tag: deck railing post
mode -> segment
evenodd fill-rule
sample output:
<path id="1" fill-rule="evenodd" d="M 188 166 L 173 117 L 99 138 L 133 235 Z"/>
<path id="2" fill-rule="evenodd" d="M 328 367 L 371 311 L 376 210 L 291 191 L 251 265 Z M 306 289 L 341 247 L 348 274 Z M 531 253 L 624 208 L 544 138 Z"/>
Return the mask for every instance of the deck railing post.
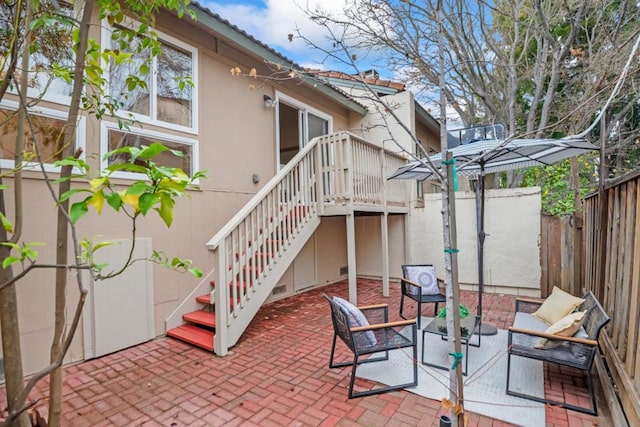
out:
<path id="1" fill-rule="evenodd" d="M 343 138 L 345 142 L 345 154 L 344 163 L 340 165 L 340 170 L 345 172 L 345 195 L 349 202 L 349 204 L 353 204 L 354 190 L 354 155 L 353 151 L 354 149 L 354 145 L 350 133 L 344 133 Z"/>
<path id="2" fill-rule="evenodd" d="M 214 296 L 213 301 L 216 301 L 215 310 L 215 321 L 216 329 L 214 341 L 214 352 L 219 356 L 223 356 L 227 354 L 228 350 L 228 324 L 227 320 L 229 311 L 229 304 L 228 287 L 226 283 L 226 265 L 225 261 L 226 257 L 226 239 L 222 239 L 217 248 L 213 250 L 214 266 L 216 270 L 215 276 L 215 284 L 213 292 Z"/>
<path id="3" fill-rule="evenodd" d="M 387 168 L 387 157 L 384 148 L 380 148 L 380 175 L 382 182 L 382 205 L 383 203 L 385 213 L 387 212 L 388 208 L 387 204 L 388 186 L 387 180 L 385 175 Z"/>
<path id="4" fill-rule="evenodd" d="M 323 136 L 316 145 L 314 151 L 315 163 L 314 161 L 315 169 L 313 175 L 314 179 L 313 180 L 315 188 L 315 193 L 318 212 L 319 215 L 324 215 L 324 203 L 325 199 L 324 190 L 324 179 L 322 159 L 322 152 L 324 149 L 327 139 Z"/>

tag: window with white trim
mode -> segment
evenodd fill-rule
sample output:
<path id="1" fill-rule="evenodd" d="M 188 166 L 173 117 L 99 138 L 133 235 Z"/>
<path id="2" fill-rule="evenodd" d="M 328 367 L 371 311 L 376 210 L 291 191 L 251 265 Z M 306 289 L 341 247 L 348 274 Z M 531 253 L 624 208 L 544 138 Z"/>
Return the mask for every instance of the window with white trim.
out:
<path id="1" fill-rule="evenodd" d="M 119 128 L 117 124 L 104 121 L 102 125 L 102 143 L 101 152 L 106 153 L 126 146 L 139 147 L 143 145 L 148 146 L 155 142 L 160 142 L 168 148 L 183 153 L 184 157 L 180 157 L 168 152 L 163 152 L 153 159 L 155 163 L 161 166 L 181 168 L 187 175 L 192 176 L 196 169 L 198 154 L 197 140 L 167 134 L 143 129 L 132 129 L 125 131 Z M 101 159 L 101 169 L 127 161 L 123 154 Z M 113 176 L 122 178 L 135 179 L 140 179 L 142 175 L 132 173 L 116 172 Z"/>
<path id="2" fill-rule="evenodd" d="M 23 154 L 24 160 L 23 169 L 39 169 L 38 154 L 44 164 L 46 171 L 57 172 L 61 168 L 53 166 L 54 162 L 62 159 L 62 153 L 64 142 L 64 128 L 68 117 L 66 112 L 46 108 L 34 107 L 29 110 L 29 120 L 25 125 Z M 17 134 L 18 113 L 17 112 L 18 104 L 12 101 L 4 100 L 0 103 L 0 157 L 0 167 L 8 169 L 12 169 L 15 165 L 15 154 Z M 84 153 L 85 118 L 80 117 L 76 132 L 75 149 L 81 148 Z M 84 154 L 80 155 L 84 159 Z"/>
<path id="3" fill-rule="evenodd" d="M 31 51 L 29 59 L 27 86 L 27 95 L 33 98 L 38 98 L 62 104 L 69 104 L 72 91 L 72 84 L 69 80 L 75 63 L 75 56 L 72 37 L 73 27 L 71 21 L 78 12 L 79 8 L 74 8 L 74 4 L 66 1 L 43 0 L 38 3 L 38 16 L 47 13 L 55 24 L 41 26 L 34 33 L 28 47 Z M 7 28 L 10 36 L 16 14 L 20 9 L 20 3 L 0 2 L 0 28 Z M 17 67 L 15 78 L 8 89 L 10 93 L 17 94 L 16 81 L 20 81 L 21 75 L 24 71 Z M 0 37 L 0 56 L 8 50 L 9 37 Z M 0 75 L 7 70 L 0 70 Z M 6 61 L 2 65 L 9 66 Z"/>
<path id="4" fill-rule="evenodd" d="M 138 121 L 192 133 L 196 133 L 197 127 L 197 49 L 181 41 L 158 32 L 162 53 L 152 58 L 149 49 L 140 49 L 142 38 L 134 38 L 129 45 L 129 51 L 132 55 L 129 62 L 117 64 L 112 60 L 108 65 L 108 92 L 110 97 L 120 103 L 120 117 L 126 119 L 131 116 Z M 127 81 L 129 76 L 134 76 L 145 82 L 146 88 L 137 87 L 133 90 L 129 90 Z M 112 30 L 106 30 L 102 38 L 110 44 Z M 140 73 L 141 69 L 148 69 L 148 73 Z M 194 85 L 185 84 L 189 79 Z M 120 49 L 119 45 L 109 48 Z"/>

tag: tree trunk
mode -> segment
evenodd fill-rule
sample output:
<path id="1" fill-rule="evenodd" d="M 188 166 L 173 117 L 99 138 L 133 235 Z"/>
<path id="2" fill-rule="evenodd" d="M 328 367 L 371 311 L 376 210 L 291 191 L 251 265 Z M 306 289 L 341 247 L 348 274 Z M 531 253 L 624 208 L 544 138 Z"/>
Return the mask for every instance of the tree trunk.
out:
<path id="1" fill-rule="evenodd" d="M 79 114 L 80 100 L 83 88 L 83 78 L 91 15 L 95 4 L 94 0 L 86 0 L 79 28 L 79 37 L 74 74 L 74 84 L 67 123 L 65 127 L 64 138 L 65 143 L 62 155 L 63 158 L 74 156 L 75 144 L 74 144 Z M 63 349 L 66 314 L 67 270 L 59 267 L 56 272 L 54 336 L 52 342 L 50 356 L 52 362 L 59 358 Z M 68 264 L 69 238 L 69 225 L 68 221 L 69 199 L 59 204 L 57 223 L 56 264 L 61 265 Z M 60 367 L 51 373 L 49 392 L 49 426 L 56 427 L 61 424 L 62 408 L 62 368 Z M 59 183 L 58 198 L 70 189 L 71 182 L 67 180 Z M 60 174 L 61 178 L 71 176 L 72 166 L 63 166 Z"/>
<path id="2" fill-rule="evenodd" d="M 14 406 L 15 399 L 21 394 L 23 388 L 23 372 L 18 319 L 16 287 L 14 283 L 0 290 L 0 329 L 2 337 L 3 360 L 5 375 L 5 386 L 9 413 L 19 409 Z M 25 411 L 12 424 L 17 427 L 27 427 L 31 426 L 28 415 Z M 0 283 L 5 283 L 13 278 L 12 267 L 0 270 Z M 5 246 L 0 246 L 0 259 L 5 259 L 9 254 L 9 248 Z M 4 198 L 0 191 L 0 208 L 4 213 Z M 5 234 L 4 238 L 0 236 L 1 240 L 6 241 L 6 232 L 0 227 L 0 234 Z"/>
<path id="3" fill-rule="evenodd" d="M 0 290 L 0 328 L 2 337 L 3 359 L 5 375 L 5 386 L 7 397 L 9 413 L 20 410 L 22 405 L 16 402 L 24 389 L 24 375 L 23 371 L 16 285 L 13 283 Z M 15 226 L 10 241 L 16 243 L 21 237 L 22 221 L 22 178 L 21 171 L 18 166 L 13 173 Z M 24 143 L 26 114 L 24 98 L 26 94 L 22 92 L 16 132 L 15 166 L 21 165 L 23 159 L 22 155 Z M 20 427 L 27 427 L 31 425 L 27 411 L 25 411 L 15 418 L 12 425 Z M 6 283 L 14 279 L 13 267 L 9 267 L 0 269 L 0 283 Z M 27 4 L 25 14 L 25 27 L 29 26 L 32 16 L 31 4 Z M 0 261 L 5 259 L 10 255 L 11 249 L 6 246 L 0 246 Z M 22 68 L 28 67 L 29 53 L 26 49 L 22 52 L 21 63 Z M 4 227 L 0 227 L 0 241 L 5 242 L 9 241 L 8 232 Z M 19 85 L 25 92 L 28 82 L 27 73 L 22 73 L 21 80 Z M 4 192 L 0 190 L 0 212 L 6 212 Z M 11 65 L 17 64 L 18 50 L 14 49 L 12 53 L 13 60 Z M 0 185 L 2 181 L 0 176 Z"/>
<path id="4" fill-rule="evenodd" d="M 459 320 L 459 294 L 458 283 L 457 246 L 453 172 L 455 168 L 455 161 L 448 150 L 447 124 L 446 115 L 447 100 L 443 88 L 445 88 L 444 35 L 442 1 L 439 0 L 437 6 L 439 79 L 440 95 L 439 99 L 440 111 L 440 121 L 439 119 L 441 151 L 443 155 L 446 174 L 442 182 L 442 196 L 443 238 L 445 250 L 446 283 L 446 301 L 447 313 L 446 318 L 448 342 L 451 354 L 458 355 L 461 351 L 461 346 Z M 450 400 L 455 404 L 451 411 L 452 426 L 464 426 L 464 387 L 462 379 L 462 368 L 459 363 L 455 363 L 455 367 L 449 370 L 449 382 Z"/>

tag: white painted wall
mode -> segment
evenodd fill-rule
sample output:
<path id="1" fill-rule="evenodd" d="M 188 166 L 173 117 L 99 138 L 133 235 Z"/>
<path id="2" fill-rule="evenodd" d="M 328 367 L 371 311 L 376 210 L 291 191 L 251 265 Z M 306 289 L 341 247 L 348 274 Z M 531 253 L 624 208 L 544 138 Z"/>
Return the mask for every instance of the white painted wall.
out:
<path id="1" fill-rule="evenodd" d="M 496 292 L 539 297 L 541 272 L 539 241 L 540 243 L 541 199 L 540 187 L 527 188 L 486 190 L 485 219 L 485 231 L 487 235 L 484 246 L 484 276 L 485 292 Z M 425 208 L 414 208 L 409 216 L 408 263 L 433 263 L 437 268 L 438 276 L 444 278 L 444 253 L 442 223 L 442 197 L 438 194 L 425 194 Z M 478 284 L 477 259 L 477 241 L 475 193 L 466 191 L 456 193 L 457 230 L 459 255 L 459 281 L 463 289 L 476 289 Z"/>
<path id="2" fill-rule="evenodd" d="M 381 226 L 382 216 L 363 216 L 356 218 L 355 222 L 356 236 L 356 270 L 358 276 L 382 277 L 382 245 Z M 402 274 L 401 266 L 405 257 L 405 241 L 404 237 L 405 231 L 403 215 L 388 215 L 389 267 L 389 273 L 391 277 L 400 277 Z"/>

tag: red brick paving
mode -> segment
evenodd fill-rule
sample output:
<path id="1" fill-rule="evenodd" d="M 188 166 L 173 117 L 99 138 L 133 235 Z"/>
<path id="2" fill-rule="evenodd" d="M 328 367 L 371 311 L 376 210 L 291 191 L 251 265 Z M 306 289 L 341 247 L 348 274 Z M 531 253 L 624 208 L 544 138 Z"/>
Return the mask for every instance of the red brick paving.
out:
<path id="1" fill-rule="evenodd" d="M 372 426 L 439 426 L 438 417 L 447 413 L 438 402 L 404 391 L 349 400 L 347 396 L 349 368 L 328 369 L 332 332 L 329 309 L 321 294 L 348 296 L 348 285 L 344 281 L 263 306 L 236 346 L 223 358 L 170 338 L 162 338 L 109 355 L 64 368 L 64 426 L 82 426 L 311 426 L 361 425 Z M 569 370 L 545 367 L 546 394 L 581 402 L 588 399 L 581 376 Z M 359 279 L 358 284 L 358 305 L 383 302 L 389 303 L 391 320 L 398 320 L 399 285 L 392 282 L 390 299 L 381 297 L 381 281 Z M 483 301 L 485 319 L 500 328 L 506 328 L 513 320 L 514 296 L 485 294 Z M 546 407 L 546 426 L 558 427 L 605 425 L 602 419 L 555 407 Z M 468 418 L 470 427 L 501 427 L 509 424 L 470 412 Z M 47 380 L 42 380 L 30 398 L 43 398 L 37 407 L 46 412 Z M 475 309 L 477 293 L 462 291 L 461 301 Z M 371 387 L 371 382 L 357 378 L 356 383 L 359 389 Z M 7 408 L 3 389 L 0 393 L 0 406 Z M 347 355 L 346 346 L 336 354 Z M 407 310 L 415 310 L 415 306 L 408 305 Z"/>

